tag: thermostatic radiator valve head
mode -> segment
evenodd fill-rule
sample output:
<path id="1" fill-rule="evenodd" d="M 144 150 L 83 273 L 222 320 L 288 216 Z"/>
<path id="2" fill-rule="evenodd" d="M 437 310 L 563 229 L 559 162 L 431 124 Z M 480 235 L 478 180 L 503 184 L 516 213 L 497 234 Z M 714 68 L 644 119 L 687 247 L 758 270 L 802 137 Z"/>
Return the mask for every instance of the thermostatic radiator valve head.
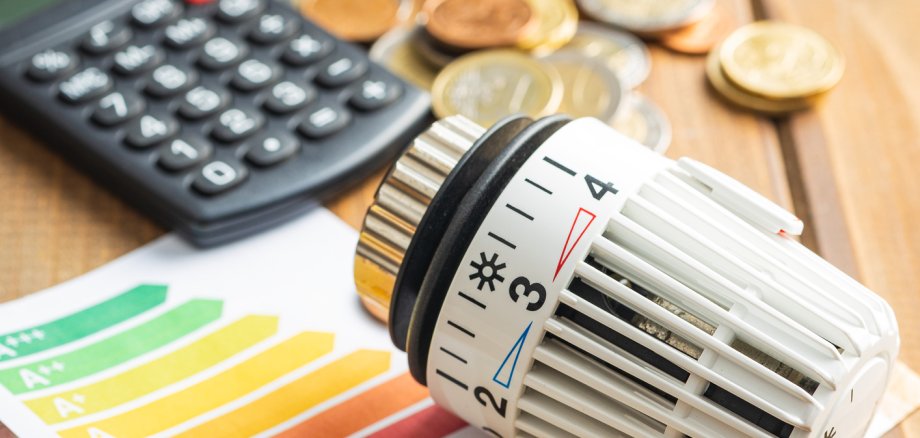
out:
<path id="1" fill-rule="evenodd" d="M 386 176 L 365 219 L 356 255 L 355 280 L 365 305 L 388 323 L 393 342 L 408 353 L 410 371 L 440 405 L 495 436 L 770 437 L 850 438 L 863 436 L 891 372 L 899 344 L 893 311 L 882 299 L 795 241 L 803 226 L 793 215 L 721 172 L 688 158 L 673 160 L 659 156 L 594 119 L 511 117 L 486 130 L 457 115 L 437 122 L 415 140 Z"/>

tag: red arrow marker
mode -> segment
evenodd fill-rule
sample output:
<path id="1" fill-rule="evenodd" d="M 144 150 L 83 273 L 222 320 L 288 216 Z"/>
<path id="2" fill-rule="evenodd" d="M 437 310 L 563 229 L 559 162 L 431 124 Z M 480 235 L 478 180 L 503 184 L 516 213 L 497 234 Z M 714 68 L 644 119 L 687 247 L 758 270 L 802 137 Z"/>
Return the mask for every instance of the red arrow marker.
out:
<path id="1" fill-rule="evenodd" d="M 596 218 L 595 214 L 583 208 L 579 208 L 571 226 L 559 259 L 553 280 L 554 282 L 563 265 L 564 266 L 572 252 L 577 245 L 584 234 Z M 572 242 L 572 236 L 577 232 L 577 236 Z"/>

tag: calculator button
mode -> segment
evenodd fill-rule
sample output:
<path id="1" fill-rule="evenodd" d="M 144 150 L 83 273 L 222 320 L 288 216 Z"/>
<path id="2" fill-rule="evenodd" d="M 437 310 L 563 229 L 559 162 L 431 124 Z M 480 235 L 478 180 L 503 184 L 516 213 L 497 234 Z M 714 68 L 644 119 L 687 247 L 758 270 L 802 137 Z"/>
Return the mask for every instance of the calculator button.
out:
<path id="1" fill-rule="evenodd" d="M 205 195 L 215 195 L 234 187 L 244 181 L 248 173 L 245 167 L 241 165 L 221 160 L 215 160 L 207 163 L 199 170 L 192 184 L 197 191 Z"/>
<path id="2" fill-rule="evenodd" d="M 106 95 L 99 100 L 92 115 L 92 120 L 98 124 L 105 126 L 111 126 L 122 123 L 129 119 L 134 117 L 142 112 L 145 106 L 144 101 L 138 96 L 133 93 L 116 91 Z"/>
<path id="3" fill-rule="evenodd" d="M 205 44 L 202 50 L 202 54 L 199 59 L 199 63 L 202 67 L 213 70 L 223 69 L 240 61 L 248 52 L 245 46 L 240 44 L 235 43 L 223 37 L 218 37 L 210 40 Z"/>
<path id="4" fill-rule="evenodd" d="M 192 18 L 182 18 L 175 23 L 167 26 L 164 32 L 165 42 L 172 47 L 178 49 L 185 49 L 202 44 L 206 40 L 212 37 L 215 32 L 215 27 L 210 22 L 198 17 Z"/>
<path id="5" fill-rule="evenodd" d="M 231 108 L 221 113 L 213 129 L 212 134 L 216 139 L 225 142 L 235 142 L 251 135 L 259 129 L 264 122 L 264 118 L 259 114 L 250 113 L 236 108 Z"/>
<path id="6" fill-rule="evenodd" d="M 72 70 L 77 64 L 77 56 L 69 51 L 65 51 L 52 49 L 48 49 L 33 55 L 29 63 L 27 71 L 27 75 L 34 80 L 43 82 L 52 80 L 58 78 Z"/>
<path id="7" fill-rule="evenodd" d="M 300 143 L 296 138 L 288 134 L 285 133 L 276 135 L 264 135 L 259 137 L 252 142 L 246 157 L 249 161 L 258 166 L 267 167 L 276 164 L 293 156 L 300 148 Z"/>
<path id="8" fill-rule="evenodd" d="M 218 5 L 218 18 L 229 23 L 237 23 L 251 18 L 262 12 L 265 7 L 265 0 L 219 0 Z"/>
<path id="9" fill-rule="evenodd" d="M 145 114 L 131 124 L 126 132 L 125 141 L 129 146 L 140 149 L 148 148 L 157 144 L 173 136 L 178 131 L 178 125 L 175 120 L 167 117 L 159 118 L 149 114 Z"/>
<path id="10" fill-rule="evenodd" d="M 197 81 L 197 74 L 193 71 L 184 71 L 171 64 L 165 64 L 155 69 L 151 74 L 146 87 L 146 92 L 151 95 L 157 97 L 166 97 L 175 95 L 188 89 Z"/>
<path id="11" fill-rule="evenodd" d="M 283 60 L 289 64 L 297 66 L 301 66 L 315 62 L 329 54 L 334 49 L 334 43 L 332 39 L 323 36 L 306 34 L 302 35 L 290 41 L 287 46 L 285 51 L 282 56 Z"/>
<path id="12" fill-rule="evenodd" d="M 111 52 L 125 44 L 132 38 L 132 33 L 130 29 L 124 26 L 116 24 L 110 20 L 106 20 L 91 27 L 89 32 L 84 38 L 81 44 L 82 49 L 92 54 L 101 54 Z"/>
<path id="13" fill-rule="evenodd" d="M 89 67 L 70 76 L 59 84 L 59 91 L 61 98 L 70 103 L 81 103 L 97 97 L 105 93 L 113 86 L 113 82 L 110 76 L 101 70 L 95 67 Z"/>
<path id="14" fill-rule="evenodd" d="M 178 109 L 179 113 L 184 117 L 190 119 L 198 119 L 212 115 L 226 106 L 229 101 L 229 96 L 227 92 L 214 90 L 201 86 L 199 86 L 185 93 Z"/>
<path id="15" fill-rule="evenodd" d="M 163 52 L 150 44 L 142 46 L 131 45 L 118 52 L 114 56 L 114 64 L 113 69 L 120 74 L 125 75 L 132 75 L 152 69 L 161 63 L 164 58 Z"/>
<path id="16" fill-rule="evenodd" d="M 237 67 L 235 75 L 233 79 L 233 85 L 238 89 L 242 91 L 251 91 L 265 86 L 275 81 L 279 75 L 279 70 L 276 66 L 270 65 L 255 59 L 251 59 L 242 63 Z"/>
<path id="17" fill-rule="evenodd" d="M 339 87 L 354 81 L 363 75 L 368 70 L 368 65 L 365 60 L 345 55 L 340 55 L 325 63 L 321 68 L 316 78 L 317 82 L 326 87 Z"/>
<path id="18" fill-rule="evenodd" d="M 371 78 L 361 81 L 357 88 L 355 93 L 350 99 L 351 105 L 360 110 L 367 111 L 375 110 L 383 107 L 395 100 L 402 93 L 402 87 L 397 83 L 375 78 Z"/>
<path id="19" fill-rule="evenodd" d="M 267 109 L 273 112 L 281 114 L 290 112 L 302 108 L 316 98 L 316 93 L 315 89 L 311 87 L 305 88 L 288 81 L 284 81 L 275 85 L 266 99 L 264 104 Z"/>
<path id="20" fill-rule="evenodd" d="M 320 138 L 328 136 L 339 131 L 347 126 L 352 116 L 344 109 L 333 106 L 324 105 L 310 109 L 303 120 L 298 126 L 298 130 L 304 135 L 311 138 Z"/>
<path id="21" fill-rule="evenodd" d="M 160 26 L 169 22 L 178 16 L 181 12 L 181 5 L 175 3 L 171 0 L 145 0 L 134 5 L 131 11 L 132 18 L 135 23 L 143 27 L 155 27 Z"/>
<path id="22" fill-rule="evenodd" d="M 276 14 L 267 14 L 261 16 L 249 36 L 252 41 L 261 44 L 269 44 L 278 42 L 290 36 L 296 31 L 300 21 L 288 15 Z"/>
<path id="23" fill-rule="evenodd" d="M 212 152 L 212 147 L 209 143 L 180 138 L 176 138 L 161 147 L 158 160 L 157 161 L 160 166 L 169 171 L 176 172 L 188 169 L 200 163 L 209 157 Z"/>

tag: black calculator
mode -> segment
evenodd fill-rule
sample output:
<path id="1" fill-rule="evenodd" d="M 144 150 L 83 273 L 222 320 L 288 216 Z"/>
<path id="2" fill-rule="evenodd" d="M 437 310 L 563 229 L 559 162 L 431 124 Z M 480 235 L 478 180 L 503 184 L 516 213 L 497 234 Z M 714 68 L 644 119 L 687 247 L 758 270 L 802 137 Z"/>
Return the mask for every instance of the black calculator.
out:
<path id="1" fill-rule="evenodd" d="M 304 211 L 388 163 L 430 120 L 430 97 L 369 60 L 365 50 L 332 37 L 279 0 L 0 0 L 0 107 L 6 115 L 58 150 L 151 217 L 203 247 L 221 244 L 278 224 Z"/>

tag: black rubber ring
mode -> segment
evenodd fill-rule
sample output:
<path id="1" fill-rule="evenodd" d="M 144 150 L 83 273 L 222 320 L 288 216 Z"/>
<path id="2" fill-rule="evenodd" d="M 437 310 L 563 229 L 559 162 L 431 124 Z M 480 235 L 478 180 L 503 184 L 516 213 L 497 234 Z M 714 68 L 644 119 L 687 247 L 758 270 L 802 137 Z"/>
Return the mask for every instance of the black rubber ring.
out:
<path id="1" fill-rule="evenodd" d="M 532 119 L 517 115 L 508 117 L 498 122 L 486 131 L 461 158 L 445 180 L 427 208 L 407 249 L 397 275 L 391 299 L 388 324 L 391 339 L 395 346 L 402 350 L 406 350 L 409 326 L 412 315 L 425 274 L 441 239 L 462 199 L 487 167 L 503 149 L 507 141 L 531 123 Z"/>
<path id="2" fill-rule="evenodd" d="M 430 262 L 419 291 L 410 322 L 407 345 L 408 361 L 411 374 L 419 383 L 426 384 L 426 369 L 432 336 L 445 296 L 469 245 L 495 201 L 518 170 L 543 143 L 546 139 L 571 120 L 568 116 L 556 115 L 544 118 L 532 123 L 513 137 L 502 142 L 503 148 L 463 197 L 458 206 Z"/>

